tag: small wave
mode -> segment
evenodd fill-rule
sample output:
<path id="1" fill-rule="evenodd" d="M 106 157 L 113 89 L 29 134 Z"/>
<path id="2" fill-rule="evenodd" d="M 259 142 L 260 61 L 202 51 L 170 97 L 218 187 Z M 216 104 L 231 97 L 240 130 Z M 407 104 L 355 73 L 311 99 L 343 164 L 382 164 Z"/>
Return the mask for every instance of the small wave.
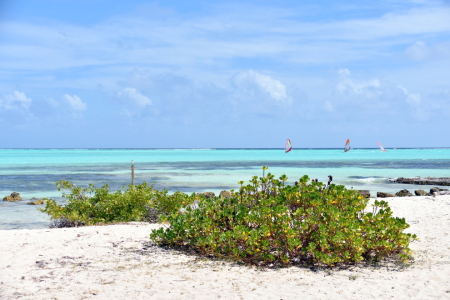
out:
<path id="1" fill-rule="evenodd" d="M 367 177 L 355 176 L 351 176 L 351 181 L 357 183 L 375 183 L 377 182 L 382 183 L 387 181 L 388 179 L 389 178 L 374 176 L 376 177 Z"/>

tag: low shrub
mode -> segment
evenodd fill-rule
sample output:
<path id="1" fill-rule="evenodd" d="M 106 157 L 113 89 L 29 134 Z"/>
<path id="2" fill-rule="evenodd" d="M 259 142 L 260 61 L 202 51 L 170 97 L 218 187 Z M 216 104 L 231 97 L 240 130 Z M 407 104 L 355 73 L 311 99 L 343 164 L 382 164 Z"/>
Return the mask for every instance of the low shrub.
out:
<path id="1" fill-rule="evenodd" d="M 47 200 L 45 207 L 40 210 L 50 216 L 52 220 L 51 226 L 56 227 L 68 227 L 86 225 L 105 224 L 121 222 L 138 221 L 156 221 L 157 216 L 162 215 L 168 215 L 180 208 L 189 196 L 178 192 L 170 196 L 167 190 L 159 191 L 155 190 L 146 183 L 138 185 L 129 185 L 127 190 L 122 191 L 110 192 L 107 185 L 100 188 L 96 188 L 91 184 L 86 188 L 78 187 L 72 183 L 67 181 L 58 181 L 57 186 L 59 191 L 69 191 L 62 194 L 69 202 L 65 205 L 59 205 L 53 200 Z"/>
<path id="2" fill-rule="evenodd" d="M 188 206 L 184 212 L 176 211 L 163 219 L 170 224 L 168 228 L 161 228 L 152 232 L 150 237 L 156 244 L 193 249 L 201 254 L 228 258 L 247 263 L 265 265 L 311 264 L 321 266 L 332 266 L 350 264 L 365 260 L 380 260 L 387 257 L 395 256 L 405 260 L 408 256 L 409 244 L 417 236 L 402 232 L 409 227 L 404 218 L 394 218 L 386 201 L 375 201 L 371 211 L 366 211 L 369 200 L 360 195 L 357 191 L 347 189 L 343 186 L 329 183 L 326 185 L 316 180 L 309 182 L 309 178 L 305 174 L 295 186 L 283 185 L 288 178 L 284 175 L 277 179 L 271 173 L 259 178 L 255 175 L 246 186 L 243 181 L 239 182 L 241 186 L 238 192 L 232 190 L 230 198 L 201 199 L 198 210 Z"/>
<path id="3" fill-rule="evenodd" d="M 76 187 L 73 183 L 66 181 L 58 181 L 57 186 L 59 191 L 69 189 L 71 193 L 64 193 L 62 196 L 68 199 L 68 204 L 64 206 L 58 204 L 53 200 L 46 201 L 46 206 L 41 211 L 48 214 L 52 219 L 65 219 L 71 222 L 79 223 L 80 222 L 85 225 L 104 224 L 117 222 L 134 221 L 138 221 L 142 219 L 145 211 L 145 206 L 149 200 L 149 195 L 154 190 L 146 184 L 131 186 L 125 191 L 117 191 L 111 194 L 107 185 L 100 188 L 95 188 L 92 184 L 87 188 Z"/>

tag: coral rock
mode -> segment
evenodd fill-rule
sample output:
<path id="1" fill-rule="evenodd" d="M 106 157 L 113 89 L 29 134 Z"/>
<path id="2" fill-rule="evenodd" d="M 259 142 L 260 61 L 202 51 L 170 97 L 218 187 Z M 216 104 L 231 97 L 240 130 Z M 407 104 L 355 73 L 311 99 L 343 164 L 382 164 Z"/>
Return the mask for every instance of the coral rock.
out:
<path id="1" fill-rule="evenodd" d="M 5 196 L 3 199 L 3 201 L 8 201 L 10 202 L 19 201 L 23 199 L 21 198 L 19 193 L 16 192 L 12 192 L 10 196 Z"/>

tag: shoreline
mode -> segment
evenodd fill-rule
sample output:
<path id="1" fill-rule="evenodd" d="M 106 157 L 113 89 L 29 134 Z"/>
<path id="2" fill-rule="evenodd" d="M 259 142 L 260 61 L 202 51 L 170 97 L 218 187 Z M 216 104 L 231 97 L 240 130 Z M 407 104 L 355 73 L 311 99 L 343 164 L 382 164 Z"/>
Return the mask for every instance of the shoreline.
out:
<path id="1" fill-rule="evenodd" d="M 436 196 L 421 196 L 386 198 L 396 217 L 404 217 L 411 227 L 406 230 L 419 236 L 419 240 L 410 244 L 414 259 L 410 265 L 403 268 L 383 263 L 376 267 L 357 266 L 344 270 L 312 270 L 296 266 L 279 269 L 260 269 L 218 260 L 211 260 L 153 246 L 149 242 L 150 231 L 161 225 L 145 223 L 131 223 L 114 225 L 68 228 L 0 230 L 0 299 L 38 299 L 61 298 L 67 299 L 94 298 L 98 299 L 141 298 L 164 299 L 209 299 L 213 298 L 234 299 L 298 299 L 302 297 L 317 299 L 408 298 L 450 298 L 450 260 L 448 254 L 450 247 L 450 234 L 446 232 L 450 224 L 450 195 Z"/>

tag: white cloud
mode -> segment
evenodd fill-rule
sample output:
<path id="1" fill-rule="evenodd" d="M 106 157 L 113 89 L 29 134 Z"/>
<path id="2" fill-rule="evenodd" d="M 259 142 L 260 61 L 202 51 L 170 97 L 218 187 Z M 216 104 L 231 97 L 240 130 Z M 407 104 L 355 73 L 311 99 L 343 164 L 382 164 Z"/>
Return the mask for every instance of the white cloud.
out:
<path id="1" fill-rule="evenodd" d="M 135 103 L 138 106 L 142 108 L 152 105 L 152 101 L 149 98 L 142 94 L 134 88 L 127 87 L 118 92 L 118 97 L 128 99 Z"/>
<path id="2" fill-rule="evenodd" d="M 285 102 L 287 99 L 286 86 L 278 80 L 274 79 L 269 76 L 261 74 L 252 70 L 248 70 L 240 73 L 236 75 L 233 79 L 233 83 L 238 86 L 246 90 L 258 89 L 258 90 L 268 94 L 273 100 Z"/>
<path id="3" fill-rule="evenodd" d="M 364 76 L 354 76 L 346 69 L 337 71 L 339 79 L 336 85 L 336 96 L 332 103 L 327 104 L 323 107 L 325 111 L 329 111 L 330 107 L 340 111 L 356 111 L 362 115 L 374 114 L 411 116 L 415 119 L 422 121 L 426 119 L 426 107 L 422 107 L 422 96 L 418 93 L 411 93 L 405 86 L 376 78 L 369 79 Z"/>
<path id="4" fill-rule="evenodd" d="M 401 85 L 397 85 L 397 88 L 401 90 L 406 97 L 405 101 L 409 104 L 416 106 L 420 105 L 421 101 L 421 95 L 419 94 L 413 93 L 409 93 L 406 88 Z"/>
<path id="5" fill-rule="evenodd" d="M 4 108 L 2 109 L 7 110 L 22 108 L 27 109 L 30 107 L 32 100 L 26 96 L 23 92 L 14 91 L 12 94 L 8 94 L 3 96 L 0 100 L 0 108 Z"/>
<path id="6" fill-rule="evenodd" d="M 418 61 L 425 60 L 431 60 L 445 58 L 450 58 L 450 42 L 437 43 L 430 45 L 423 41 L 417 41 L 407 48 L 404 53 L 407 58 Z"/>
<path id="7" fill-rule="evenodd" d="M 63 96 L 66 101 L 73 110 L 79 112 L 85 111 L 87 107 L 86 103 L 82 102 L 80 98 L 79 97 L 75 95 L 71 96 L 67 94 L 66 94 Z"/>
<path id="8" fill-rule="evenodd" d="M 337 90 L 341 93 L 346 93 L 364 95 L 365 97 L 372 98 L 379 96 L 379 89 L 381 85 L 379 79 L 369 79 L 371 80 L 363 79 L 357 80 L 351 77 L 351 72 L 347 69 L 342 69 L 338 71 L 340 76 L 340 80 L 337 85 Z"/>
<path id="9" fill-rule="evenodd" d="M 25 93 L 15 91 L 11 94 L 5 95 L 0 99 L 0 108 L 4 108 L 6 110 L 21 108 L 23 108 L 27 109 L 30 107 L 31 103 L 32 100 L 25 95 Z"/>

